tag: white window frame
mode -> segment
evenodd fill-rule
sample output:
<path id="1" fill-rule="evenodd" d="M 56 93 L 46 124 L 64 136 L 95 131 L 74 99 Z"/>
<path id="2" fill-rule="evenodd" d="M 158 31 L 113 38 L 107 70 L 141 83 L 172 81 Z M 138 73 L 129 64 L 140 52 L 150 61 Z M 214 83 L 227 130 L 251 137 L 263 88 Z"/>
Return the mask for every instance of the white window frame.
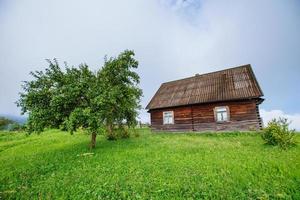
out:
<path id="1" fill-rule="evenodd" d="M 218 106 L 220 107 L 215 107 L 214 112 L 215 117 L 215 121 L 219 123 L 226 122 L 230 120 L 230 116 L 229 107 L 227 106 Z M 221 119 L 218 117 L 221 116 Z M 226 116 L 226 117 L 224 116 L 225 114 Z"/>
<path id="2" fill-rule="evenodd" d="M 172 111 L 164 111 L 163 114 L 163 122 L 164 126 L 166 123 L 166 125 L 169 124 L 174 124 L 174 112 Z"/>

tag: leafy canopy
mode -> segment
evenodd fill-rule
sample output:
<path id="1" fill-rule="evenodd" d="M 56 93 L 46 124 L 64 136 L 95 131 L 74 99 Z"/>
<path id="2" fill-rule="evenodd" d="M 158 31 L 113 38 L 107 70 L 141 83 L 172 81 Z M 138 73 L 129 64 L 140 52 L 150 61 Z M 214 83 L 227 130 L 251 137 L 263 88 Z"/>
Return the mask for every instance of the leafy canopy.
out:
<path id="1" fill-rule="evenodd" d="M 135 52 L 127 50 L 115 58 L 105 58 L 104 66 L 96 72 L 92 72 L 86 64 L 81 64 L 78 68 L 70 67 L 65 63 L 65 70 L 61 69 L 56 59 L 52 60 L 47 60 L 49 67 L 44 71 L 39 71 L 31 72 L 33 80 L 24 82 L 23 86 L 23 91 L 17 104 L 22 109 L 22 113 L 28 113 L 29 115 L 27 126 L 29 133 L 34 132 L 41 132 L 47 127 L 60 128 L 68 130 L 72 133 L 79 127 L 84 127 L 92 133 L 98 133 L 106 129 L 109 135 L 113 135 L 116 128 L 135 127 L 142 91 L 138 86 L 139 82 L 139 75 L 134 71 L 138 66 L 138 62 L 133 57 Z"/>

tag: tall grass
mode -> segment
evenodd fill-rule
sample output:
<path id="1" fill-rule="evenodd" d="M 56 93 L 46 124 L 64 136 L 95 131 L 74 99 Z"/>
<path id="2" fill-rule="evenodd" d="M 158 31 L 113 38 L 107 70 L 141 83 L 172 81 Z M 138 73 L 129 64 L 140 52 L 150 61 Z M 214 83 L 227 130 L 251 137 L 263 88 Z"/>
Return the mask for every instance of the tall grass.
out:
<path id="1" fill-rule="evenodd" d="M 88 147 L 89 136 L 83 132 L 79 132 L 72 135 L 56 130 L 49 130 L 39 135 L 27 136 L 21 133 L 0 133 L 0 199 L 123 199 L 260 199 L 300 199 L 300 147 L 296 146 L 284 151 L 277 147 L 265 145 L 259 134 L 228 133 L 215 135 L 211 134 L 153 134 L 147 129 L 139 129 L 139 136 L 115 141 L 107 141 L 103 136 L 98 138 L 96 150 L 90 151 Z M 300 140 L 299 134 L 295 139 Z"/>

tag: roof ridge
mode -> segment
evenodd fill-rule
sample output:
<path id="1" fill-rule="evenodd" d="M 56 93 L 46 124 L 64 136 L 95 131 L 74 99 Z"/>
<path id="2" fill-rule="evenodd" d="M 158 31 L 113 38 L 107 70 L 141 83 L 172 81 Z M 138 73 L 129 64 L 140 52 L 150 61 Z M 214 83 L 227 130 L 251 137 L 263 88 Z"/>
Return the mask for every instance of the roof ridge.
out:
<path id="1" fill-rule="evenodd" d="M 237 67 L 232 67 L 221 70 L 210 72 L 201 74 L 188 77 L 184 78 L 171 81 L 169 81 L 162 83 L 162 85 L 165 84 L 174 82 L 181 81 L 194 78 L 197 77 L 211 74 L 218 73 L 222 72 L 223 71 L 233 70 L 234 69 L 246 67 L 250 67 L 252 70 L 251 64 L 243 64 L 245 65 L 235 66 Z"/>

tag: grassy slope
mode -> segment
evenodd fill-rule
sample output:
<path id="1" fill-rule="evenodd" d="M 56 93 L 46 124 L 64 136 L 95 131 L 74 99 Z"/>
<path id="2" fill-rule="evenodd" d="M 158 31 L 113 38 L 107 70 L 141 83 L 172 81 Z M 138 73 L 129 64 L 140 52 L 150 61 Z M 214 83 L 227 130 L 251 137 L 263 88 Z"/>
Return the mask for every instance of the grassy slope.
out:
<path id="1" fill-rule="evenodd" d="M 28 137 L 23 134 L 0 133 L 0 199 L 13 198 L 32 199 L 36 198 L 49 199 L 96 199 L 106 199 L 118 198 L 143 199 L 147 197 L 157 199 L 203 198 L 212 199 L 230 199 L 269 198 L 300 199 L 300 145 L 284 151 L 277 148 L 264 145 L 259 135 L 243 135 L 231 134 L 223 135 L 167 134 L 151 134 L 149 130 L 140 130 L 141 137 L 115 141 L 107 141 L 102 137 L 98 137 L 97 147 L 92 155 L 82 156 L 83 153 L 89 152 L 87 145 L 90 137 L 82 133 L 73 135 L 55 130 L 50 130 L 40 135 L 32 135 Z M 298 134 L 297 139 L 299 144 L 300 138 Z"/>

